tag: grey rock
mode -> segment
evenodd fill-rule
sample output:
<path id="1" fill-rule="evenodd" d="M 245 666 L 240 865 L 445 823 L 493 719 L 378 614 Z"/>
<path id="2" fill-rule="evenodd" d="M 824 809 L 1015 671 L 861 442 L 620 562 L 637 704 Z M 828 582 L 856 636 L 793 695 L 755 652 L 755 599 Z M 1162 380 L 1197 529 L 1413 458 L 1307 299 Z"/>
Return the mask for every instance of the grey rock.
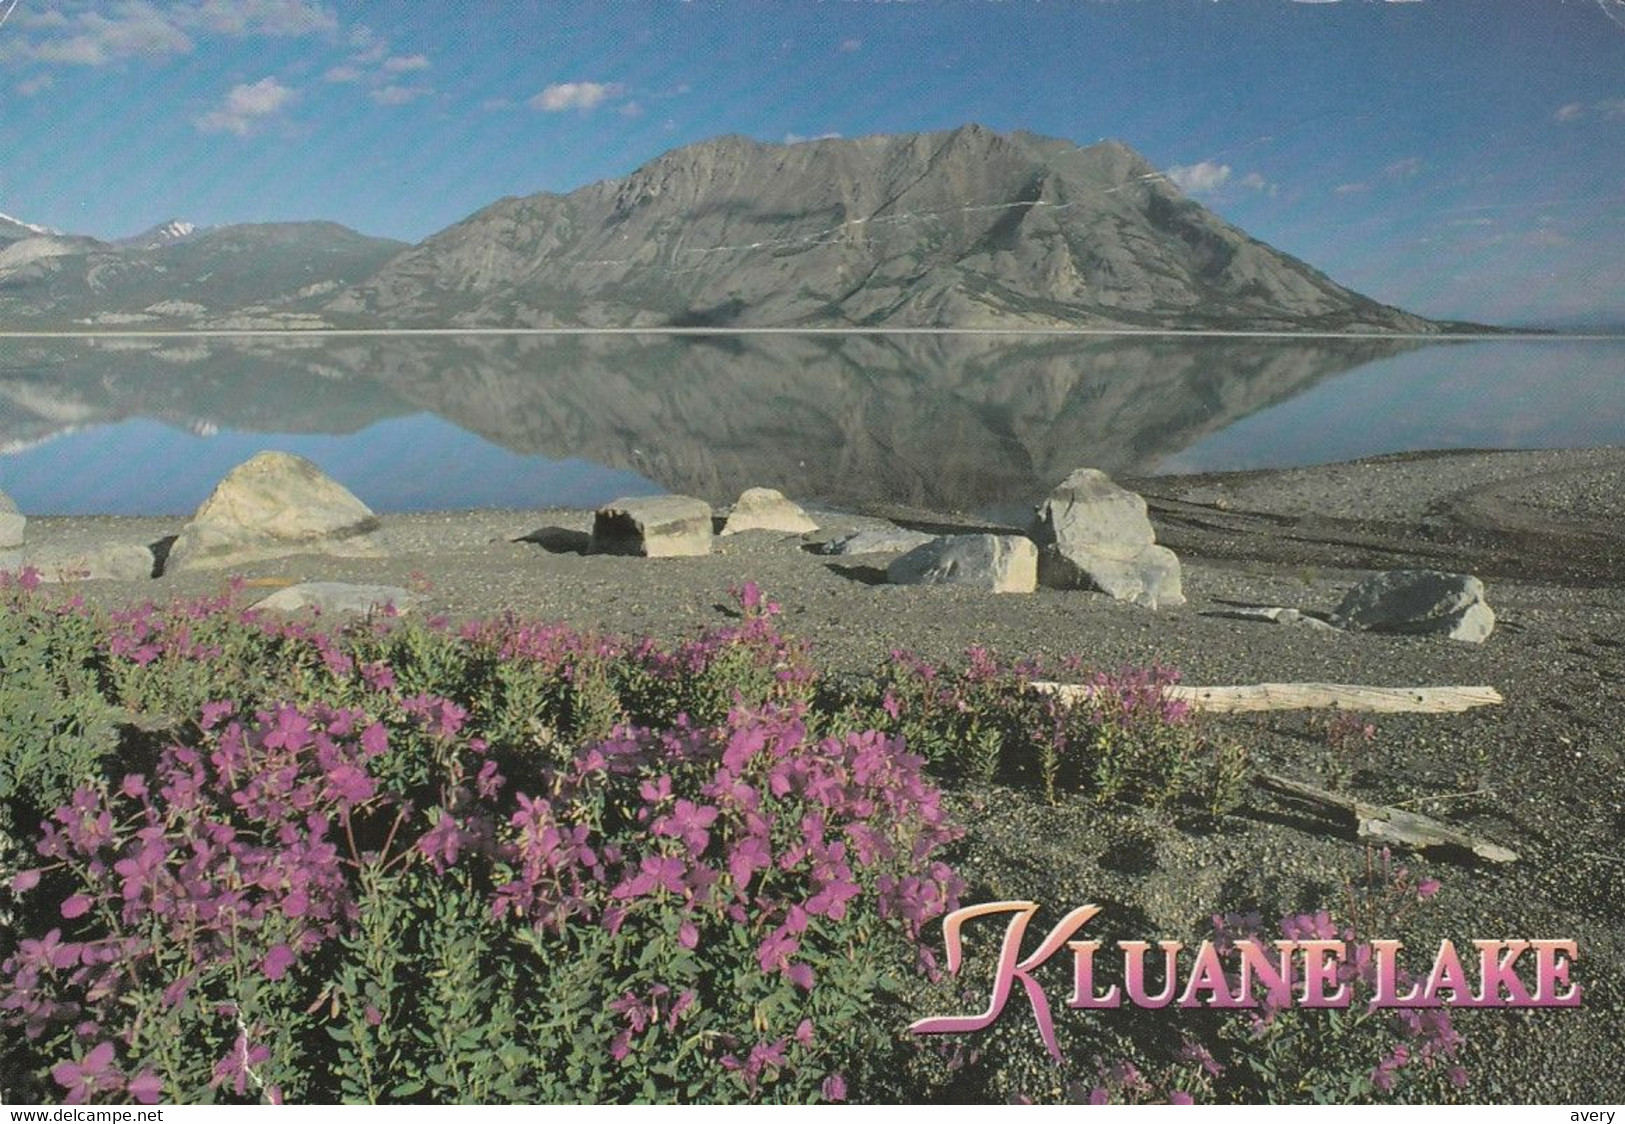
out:
<path id="1" fill-rule="evenodd" d="M 49 583 L 85 580 L 142 581 L 153 578 L 156 558 L 149 546 L 132 543 L 105 543 L 83 548 L 55 547 L 37 547 L 25 552 L 26 564 L 38 570 L 42 581 Z"/>
<path id="2" fill-rule="evenodd" d="M 1324 620 L 1303 613 L 1295 608 L 1283 607 L 1245 606 L 1222 612 L 1206 614 L 1234 619 L 1263 621 L 1286 625 L 1296 625 L 1317 631 L 1336 631 L 1335 627 Z"/>
<path id="3" fill-rule="evenodd" d="M 26 517 L 20 512 L 14 501 L 3 492 L 0 492 L 0 550 L 14 548 L 22 545 L 25 540 Z"/>
<path id="4" fill-rule="evenodd" d="M 589 543 L 589 553 L 659 557 L 697 556 L 709 554 L 712 548 L 711 509 L 705 501 L 690 497 L 668 496 L 620 498 L 596 510 Z"/>
<path id="5" fill-rule="evenodd" d="M 949 584 L 962 585 L 998 593 L 1031 593 L 1037 587 L 1037 549 L 1026 537 L 980 534 L 941 536 L 919 546 L 894 560 L 887 568 L 887 580 L 893 584 Z"/>
<path id="6" fill-rule="evenodd" d="M 869 529 L 856 531 L 829 541 L 820 549 L 826 555 L 855 555 L 905 552 L 932 541 L 934 536 L 921 532 L 895 527 L 883 529 Z"/>
<path id="7" fill-rule="evenodd" d="M 1184 604 L 1179 561 L 1172 551 L 1156 544 L 1143 497 L 1120 487 L 1100 470 L 1085 468 L 1074 471 L 1037 510 L 1029 535 L 1039 547 L 1039 581 L 1047 587 L 1062 589 L 1096 589 L 1115 598 L 1154 608 Z"/>
<path id="8" fill-rule="evenodd" d="M 422 600 L 420 596 L 400 587 L 336 582 L 305 582 L 283 588 L 254 603 L 252 609 L 291 612 L 309 609 L 328 615 L 351 613 L 366 614 L 391 606 L 399 613 L 407 612 Z"/>
<path id="9" fill-rule="evenodd" d="M 773 488 L 752 487 L 744 491 L 730 513 L 720 533 L 725 536 L 751 530 L 765 530 L 797 535 L 818 531 L 818 526 L 801 507 Z"/>
<path id="10" fill-rule="evenodd" d="M 322 554 L 349 557 L 376 557 L 387 553 L 379 536 L 379 520 L 364 503 L 305 459 L 285 452 L 261 452 L 225 476 L 175 540 L 165 564 L 166 573 L 223 567 L 298 554 Z"/>
<path id="11" fill-rule="evenodd" d="M 1492 633 L 1496 616 L 1484 598 L 1484 584 L 1475 576 L 1428 570 L 1394 570 L 1373 575 L 1350 589 L 1332 615 L 1332 623 L 1347 630 L 1413 634 L 1442 635 L 1465 642 L 1480 643 Z"/>

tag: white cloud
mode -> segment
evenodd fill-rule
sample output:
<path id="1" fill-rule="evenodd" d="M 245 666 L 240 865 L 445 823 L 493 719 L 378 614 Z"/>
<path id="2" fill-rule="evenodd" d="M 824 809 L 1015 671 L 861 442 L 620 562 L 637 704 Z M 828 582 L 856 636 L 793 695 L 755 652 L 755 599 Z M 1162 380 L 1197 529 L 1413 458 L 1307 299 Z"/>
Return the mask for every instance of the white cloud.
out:
<path id="1" fill-rule="evenodd" d="M 1568 103 L 1553 112 L 1553 120 L 1562 123 L 1574 122 L 1594 113 L 1608 120 L 1625 119 L 1625 98 L 1601 99 L 1587 106 L 1577 102 Z"/>
<path id="2" fill-rule="evenodd" d="M 190 0 L 160 4 L 147 0 L 119 0 L 106 6 L 70 5 L 68 11 L 54 9 L 30 14 L 25 8 L 17 11 L 13 27 L 24 33 L 12 50 L 19 56 L 41 61 L 96 67 L 127 58 L 159 59 L 192 53 L 196 48 L 195 35 L 268 36 L 283 37 L 335 32 L 338 20 L 323 6 L 302 0 Z"/>
<path id="3" fill-rule="evenodd" d="M 827 139 L 838 139 L 843 135 L 838 132 L 827 132 L 811 136 L 802 135 L 792 132 L 784 135 L 783 141 L 784 145 L 792 145 Z"/>
<path id="4" fill-rule="evenodd" d="M 151 58 L 190 53 L 195 43 L 170 14 L 143 0 L 131 0 L 118 6 L 111 17 L 90 9 L 70 15 L 48 13 L 59 18 L 18 21 L 25 26 L 43 27 L 54 33 L 39 39 L 24 40 L 21 53 L 41 61 L 90 66 L 101 66 L 119 59 L 142 56 Z"/>
<path id="5" fill-rule="evenodd" d="M 49 75 L 39 75 L 19 82 L 15 88 L 17 93 L 23 97 L 32 97 L 54 86 L 54 79 Z"/>
<path id="6" fill-rule="evenodd" d="M 194 121 L 195 126 L 202 132 L 229 132 L 245 137 L 259 125 L 278 115 L 298 98 L 297 91 L 283 85 L 273 77 L 267 77 L 255 83 L 238 85 L 228 93 L 221 106 Z"/>
<path id="7" fill-rule="evenodd" d="M 1187 194 L 1208 194 L 1218 191 L 1231 176 L 1232 170 L 1229 166 L 1210 161 L 1202 161 L 1197 164 L 1171 167 L 1166 170 L 1166 177 Z"/>
<path id="8" fill-rule="evenodd" d="M 1247 174 L 1237 181 L 1238 186 L 1248 190 L 1264 193 L 1272 198 L 1276 197 L 1279 193 L 1280 188 L 1278 184 L 1268 181 L 1262 174 L 1255 171 Z"/>
<path id="9" fill-rule="evenodd" d="M 514 108 L 515 104 L 511 99 L 498 97 L 485 100 L 481 105 L 482 110 L 488 112 L 496 112 L 505 111 Z"/>
<path id="10" fill-rule="evenodd" d="M 844 53 L 850 53 L 858 51 L 863 45 L 863 40 L 859 38 L 848 38 L 842 40 L 839 46 L 839 50 Z"/>
<path id="11" fill-rule="evenodd" d="M 181 20 L 203 26 L 215 32 L 239 36 L 257 35 L 287 37 L 336 32 L 339 24 L 333 13 L 321 5 L 299 0 L 204 0 L 194 7 L 179 5 L 174 10 Z"/>
<path id="12" fill-rule="evenodd" d="M 412 87 L 390 84 L 369 91 L 369 96 L 375 103 L 384 106 L 397 106 L 404 105 L 433 93 L 432 87 Z"/>
<path id="13" fill-rule="evenodd" d="M 1341 195 L 1349 195 L 1367 192 L 1370 190 L 1370 184 L 1363 182 L 1352 182 L 1338 185 L 1333 189 L 1336 194 Z"/>
<path id="14" fill-rule="evenodd" d="M 1389 164 L 1383 170 L 1385 175 L 1390 178 L 1401 179 L 1411 178 L 1419 174 L 1423 167 L 1423 160 L 1418 157 L 1408 157 Z"/>
<path id="15" fill-rule="evenodd" d="M 590 111 L 609 99 L 617 97 L 624 92 L 624 86 L 618 83 L 576 82 L 567 82 L 550 85 L 527 102 L 532 108 L 546 112 L 559 112 L 572 109 Z"/>
<path id="16" fill-rule="evenodd" d="M 432 61 L 423 53 L 391 54 L 390 44 L 365 25 L 356 25 L 349 34 L 348 43 L 354 50 L 343 63 L 331 67 L 322 75 L 326 82 L 340 84 L 359 84 L 368 87 L 367 95 L 373 103 L 383 106 L 401 106 L 432 94 L 434 90 L 429 86 L 403 84 L 402 76 L 432 69 Z"/>

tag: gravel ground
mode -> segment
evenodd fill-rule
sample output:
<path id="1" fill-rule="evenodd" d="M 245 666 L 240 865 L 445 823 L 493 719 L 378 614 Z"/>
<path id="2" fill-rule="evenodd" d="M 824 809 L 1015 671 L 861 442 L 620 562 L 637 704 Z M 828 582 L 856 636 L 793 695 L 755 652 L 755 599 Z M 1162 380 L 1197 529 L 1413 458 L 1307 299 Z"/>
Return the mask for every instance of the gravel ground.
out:
<path id="1" fill-rule="evenodd" d="M 885 559 L 834 559 L 811 552 L 812 543 L 867 524 L 870 517 L 815 512 L 824 529 L 806 541 L 757 531 L 720 540 L 712 557 L 654 561 L 580 554 L 591 514 L 571 511 L 490 511 L 383 517 L 393 554 L 382 560 L 291 558 L 240 569 L 256 586 L 317 579 L 411 584 L 427 593 L 422 611 L 460 618 L 507 610 L 610 632 L 676 638 L 725 619 L 730 587 L 751 578 L 783 606 L 785 628 L 811 641 L 826 666 L 861 672 L 899 646 L 943 658 L 980 643 L 1008 655 L 1080 656 L 1099 668 L 1156 661 L 1177 667 L 1188 684 L 1318 680 L 1385 685 L 1491 684 L 1507 702 L 1459 715 L 1377 717 L 1375 739 L 1336 747 L 1302 714 L 1213 720 L 1267 768 L 1376 802 L 1403 802 L 1518 850 L 1521 861 L 1501 868 L 1432 855 L 1409 863 L 1444 886 L 1406 944 L 1510 937 L 1575 939 L 1580 1010 L 1459 1013 L 1472 1049 L 1473 1096 L 1492 1101 L 1619 1102 L 1625 1085 L 1625 740 L 1619 720 L 1625 693 L 1625 450 L 1413 455 L 1306 470 L 1141 480 L 1162 540 L 1181 554 L 1188 605 L 1156 613 L 1077 591 L 1015 596 L 876 584 Z M 1364 844 L 1261 793 L 1215 829 L 1152 810 L 1103 811 L 1078 800 L 1050 808 L 1026 793 L 989 788 L 955 795 L 974 833 L 961 861 L 973 884 L 968 900 L 1032 898 L 1055 916 L 1083 902 L 1105 904 L 1122 925 L 1113 935 L 1192 939 L 1213 912 L 1258 907 L 1269 918 L 1325 901 L 1366 864 Z M 1347 587 L 1371 570 L 1416 565 L 1480 574 L 1499 623 L 1485 644 L 1319 631 L 1215 616 L 1247 603 L 1329 613 Z M 38 518 L 28 523 L 31 543 L 154 542 L 179 531 L 179 520 Z M 143 583 L 81 582 L 86 597 L 112 603 L 219 591 L 223 574 L 184 574 Z M 973 525 L 967 517 L 910 513 L 921 528 Z"/>

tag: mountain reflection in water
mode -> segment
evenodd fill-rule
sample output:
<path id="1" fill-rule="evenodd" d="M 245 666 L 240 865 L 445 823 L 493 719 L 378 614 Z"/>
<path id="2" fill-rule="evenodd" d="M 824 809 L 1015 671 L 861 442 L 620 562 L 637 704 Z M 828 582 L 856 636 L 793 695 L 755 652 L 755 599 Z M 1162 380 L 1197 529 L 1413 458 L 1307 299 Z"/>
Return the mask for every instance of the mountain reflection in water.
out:
<path id="1" fill-rule="evenodd" d="M 661 489 L 728 503 L 748 486 L 773 486 L 803 501 L 842 506 L 981 510 L 1029 504 L 1082 464 L 1125 475 L 1312 462 L 1415 447 L 1592 444 L 1625 441 L 1620 387 L 1625 345 L 1589 341 L 1423 344 L 1387 339 L 991 336 L 678 336 L 654 335 L 16 340 L 0 342 L 0 484 L 26 512 L 174 513 L 190 510 L 225 471 L 260 447 L 284 447 L 311 457 L 378 511 L 477 506 L 589 505 L 629 491 Z"/>

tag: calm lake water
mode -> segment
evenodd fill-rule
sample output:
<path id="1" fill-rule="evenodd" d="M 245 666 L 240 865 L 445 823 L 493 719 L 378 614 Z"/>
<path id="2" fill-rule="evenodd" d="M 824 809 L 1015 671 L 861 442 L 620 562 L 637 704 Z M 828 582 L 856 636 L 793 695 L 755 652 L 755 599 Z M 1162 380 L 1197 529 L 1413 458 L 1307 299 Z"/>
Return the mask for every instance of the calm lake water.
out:
<path id="1" fill-rule="evenodd" d="M 1437 343 L 1392 340 L 1006 336 L 668 336 L 670 335 L 0 340 L 0 487 L 28 514 L 188 514 L 229 469 L 264 448 L 305 455 L 379 511 L 594 505 L 620 495 L 672 491 L 726 503 L 753 484 L 776 487 L 804 501 L 852 508 L 888 502 L 977 511 L 1031 504 L 1074 468 L 1089 465 L 1124 475 L 1297 466 L 1413 449 L 1625 445 L 1625 340 L 1501 340 Z"/>

